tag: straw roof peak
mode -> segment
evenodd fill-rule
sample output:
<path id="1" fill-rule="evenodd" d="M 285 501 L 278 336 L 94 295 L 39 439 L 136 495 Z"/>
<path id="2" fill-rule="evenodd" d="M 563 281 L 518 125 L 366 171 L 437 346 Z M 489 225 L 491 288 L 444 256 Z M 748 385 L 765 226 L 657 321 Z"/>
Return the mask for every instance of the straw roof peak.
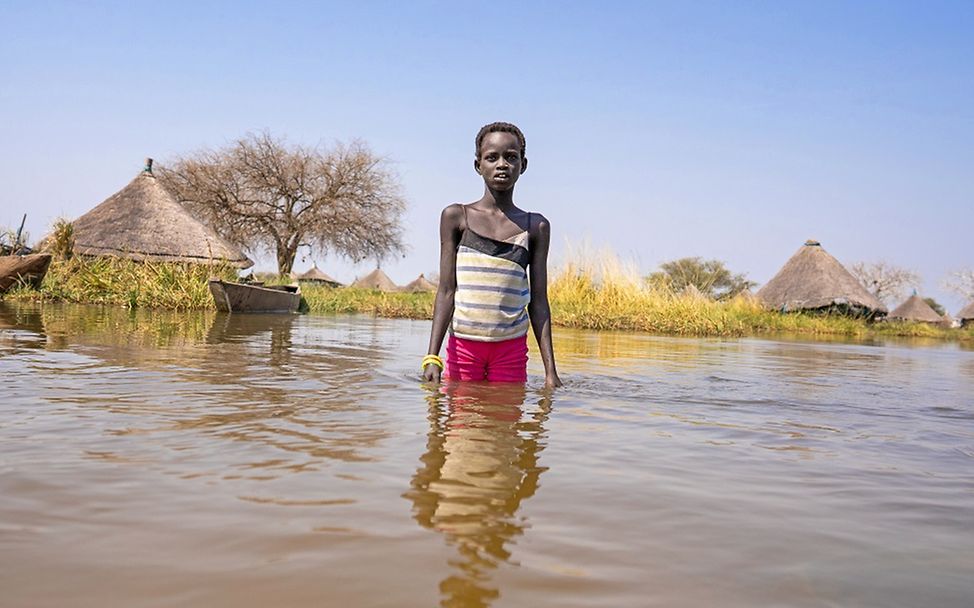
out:
<path id="1" fill-rule="evenodd" d="M 822 247 L 819 241 L 809 239 L 785 264 L 777 274 L 757 292 L 756 296 L 768 306 L 783 311 L 812 310 L 846 306 L 851 312 L 860 312 L 870 316 L 887 311 L 886 307 L 832 256 Z"/>
<path id="2" fill-rule="evenodd" d="M 254 264 L 238 249 L 195 218 L 181 205 L 152 173 L 152 158 L 146 158 L 144 169 L 123 188 L 74 221 L 75 252 L 82 255 L 123 257 L 140 260 L 167 261 L 201 263 L 227 263 L 244 269 Z"/>
<path id="3" fill-rule="evenodd" d="M 437 290 L 437 285 L 426 279 L 424 274 L 422 272 L 417 278 L 402 288 L 403 291 L 416 293 L 417 292 L 431 292 Z"/>
<path id="4" fill-rule="evenodd" d="M 922 298 L 915 291 L 910 297 L 889 313 L 888 319 L 895 320 L 901 320 L 934 323 L 940 323 L 945 320 Z"/>
<path id="5" fill-rule="evenodd" d="M 397 291 L 399 287 L 386 275 L 387 274 L 378 267 L 365 276 L 352 283 L 352 287 L 367 289 L 376 289 L 382 291 Z"/>

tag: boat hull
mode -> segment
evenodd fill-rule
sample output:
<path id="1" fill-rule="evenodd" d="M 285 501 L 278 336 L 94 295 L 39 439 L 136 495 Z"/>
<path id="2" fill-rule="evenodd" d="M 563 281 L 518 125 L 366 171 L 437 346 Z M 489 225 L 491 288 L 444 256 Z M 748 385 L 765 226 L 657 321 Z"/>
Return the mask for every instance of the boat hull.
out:
<path id="1" fill-rule="evenodd" d="M 296 286 L 287 285 L 279 286 L 263 286 L 232 283 L 214 279 L 209 281 L 209 288 L 218 311 L 230 313 L 293 313 L 298 310 L 301 298 L 300 289 Z"/>
<path id="2" fill-rule="evenodd" d="M 35 288 L 39 288 L 50 265 L 52 257 L 50 254 L 31 254 L 27 255 L 16 255 L 0 256 L 0 293 L 4 293 L 16 285 L 25 283 Z"/>

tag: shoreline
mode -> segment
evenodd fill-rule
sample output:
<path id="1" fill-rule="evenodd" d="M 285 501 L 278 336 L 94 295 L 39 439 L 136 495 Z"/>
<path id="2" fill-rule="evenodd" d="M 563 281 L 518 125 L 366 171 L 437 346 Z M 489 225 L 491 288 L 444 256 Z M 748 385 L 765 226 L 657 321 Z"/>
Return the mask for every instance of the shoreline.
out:
<path id="1" fill-rule="evenodd" d="M 723 302 L 691 295 L 677 294 L 668 289 L 648 286 L 636 276 L 596 275 L 569 265 L 554 274 L 548 288 L 553 326 L 596 331 L 624 331 L 659 335 L 705 337 L 764 337 L 777 334 L 864 339 L 885 338 L 915 338 L 974 343 L 974 328 L 946 328 L 911 322 L 869 322 L 844 316 L 809 313 L 783 313 L 767 310 L 749 293 Z M 171 263 L 147 263 L 115 258 L 76 259 L 53 263 L 39 290 L 18 288 L 2 297 L 7 301 L 57 302 L 165 310 L 214 310 L 206 280 L 212 276 L 235 280 L 235 269 Z M 409 293 L 301 284 L 306 312 L 317 314 L 367 314 L 375 317 L 431 320 L 434 296 L 431 292 Z"/>

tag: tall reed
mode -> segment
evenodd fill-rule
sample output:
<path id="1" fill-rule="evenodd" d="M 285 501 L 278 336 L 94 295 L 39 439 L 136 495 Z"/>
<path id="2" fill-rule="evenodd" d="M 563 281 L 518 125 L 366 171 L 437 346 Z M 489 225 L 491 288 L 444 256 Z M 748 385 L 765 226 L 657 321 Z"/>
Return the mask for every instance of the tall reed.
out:
<path id="1" fill-rule="evenodd" d="M 70 259 L 53 261 L 39 291 L 20 289 L 13 292 L 9 297 L 23 299 L 103 304 L 131 308 L 144 307 L 180 310 L 213 308 L 207 282 L 209 277 L 214 275 L 231 281 L 237 276 L 233 267 L 216 267 L 182 263 L 141 261 L 110 257 L 74 257 Z"/>
<path id="2" fill-rule="evenodd" d="M 808 335 L 858 337 L 897 336 L 974 341 L 974 327 L 961 330 L 937 327 L 918 323 L 872 323 L 847 317 L 797 313 L 783 314 L 765 309 L 752 295 L 745 294 L 726 301 L 714 301 L 697 294 L 672 292 L 668 287 L 644 281 L 634 264 L 622 261 L 611 251 L 576 250 L 550 275 L 548 292 L 555 326 L 597 330 L 619 330 L 694 336 L 741 336 L 784 332 Z M 213 309 L 213 304 L 206 280 L 212 276 L 234 281 L 237 273 L 233 267 L 211 267 L 179 263 L 141 262 L 117 258 L 75 258 L 53 262 L 39 292 L 21 288 L 7 294 L 9 298 L 117 305 L 130 308 Z M 383 292 L 351 288 L 333 288 L 306 284 L 302 286 L 306 311 L 326 314 L 361 313 L 394 318 L 431 319 L 434 293 Z"/>
<path id="3" fill-rule="evenodd" d="M 812 313 L 781 313 L 765 309 L 751 294 L 743 294 L 726 301 L 714 301 L 698 294 L 674 292 L 664 285 L 653 284 L 643 279 L 634 264 L 625 262 L 611 251 L 585 248 L 571 252 L 549 281 L 549 296 L 554 324 L 562 326 L 601 330 L 624 330 L 666 334 L 705 336 L 737 336 L 781 332 L 815 335 L 836 335 L 856 337 L 878 335 L 974 339 L 974 331 L 959 331 L 915 323 L 873 323 L 843 316 Z"/>
<path id="4" fill-rule="evenodd" d="M 304 285 L 301 290 L 310 312 L 317 313 L 364 313 L 382 317 L 397 318 L 428 319 L 432 317 L 434 293 L 383 292 L 374 290 L 347 287 L 336 288 L 313 285 Z"/>
<path id="5" fill-rule="evenodd" d="M 75 241 L 73 223 L 64 218 L 57 218 L 53 224 L 45 247 L 45 250 L 52 254 L 54 260 L 67 260 L 73 257 Z"/>

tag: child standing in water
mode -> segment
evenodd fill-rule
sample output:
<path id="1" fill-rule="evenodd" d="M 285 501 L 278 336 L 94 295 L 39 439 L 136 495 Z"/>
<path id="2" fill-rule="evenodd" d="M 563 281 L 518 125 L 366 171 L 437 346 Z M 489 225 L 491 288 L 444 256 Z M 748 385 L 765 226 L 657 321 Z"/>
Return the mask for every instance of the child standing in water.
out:
<path id="1" fill-rule="evenodd" d="M 551 338 L 551 319 L 547 293 L 547 257 L 550 240 L 550 224 L 544 216 L 517 208 L 513 199 L 515 183 L 527 167 L 524 134 L 513 124 L 496 121 L 481 128 L 476 137 L 475 171 L 485 179 L 484 195 L 474 203 L 450 205 L 443 210 L 440 221 L 440 280 L 435 300 L 429 354 L 421 361 L 425 380 L 439 382 L 442 372 L 445 379 L 468 381 L 526 382 L 527 334 L 530 319 L 545 369 L 545 386 L 562 386 L 556 370 Z M 448 328 L 450 332 L 444 362 L 438 355 Z"/>

